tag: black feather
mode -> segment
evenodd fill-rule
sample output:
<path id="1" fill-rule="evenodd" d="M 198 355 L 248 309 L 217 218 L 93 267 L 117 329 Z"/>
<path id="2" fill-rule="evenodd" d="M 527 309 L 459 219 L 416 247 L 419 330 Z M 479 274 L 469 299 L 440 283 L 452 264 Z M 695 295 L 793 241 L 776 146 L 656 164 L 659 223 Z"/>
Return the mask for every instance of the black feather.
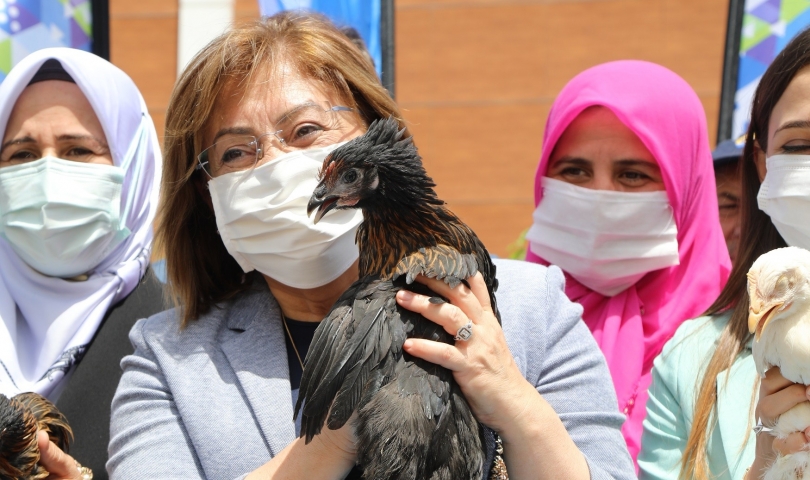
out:
<path id="1" fill-rule="evenodd" d="M 477 422 L 449 370 L 406 354 L 401 348 L 406 338 L 423 338 L 453 344 L 453 338 L 437 324 L 396 305 L 396 291 L 406 289 L 432 297 L 440 298 L 423 284 L 413 283 L 418 274 L 440 279 L 454 287 L 481 271 L 490 293 L 490 301 L 499 320 L 494 294 L 496 288 L 495 267 L 484 246 L 471 229 L 445 207 L 434 191 L 435 184 L 426 172 L 414 144 L 395 119 L 373 121 L 366 133 L 334 151 L 325 161 L 320 182 L 309 203 L 312 210 L 328 201 L 337 208 L 362 208 L 365 220 L 358 230 L 360 279 L 342 295 L 315 333 L 306 361 L 295 414 L 302 414 L 302 434 L 309 442 L 326 423 L 329 428 L 340 428 L 357 411 L 358 462 L 364 468 L 364 479 L 434 479 L 438 480 L 481 479 L 484 469 L 484 428 Z M 343 174 L 353 168 L 358 174 L 355 181 L 347 183 Z"/>

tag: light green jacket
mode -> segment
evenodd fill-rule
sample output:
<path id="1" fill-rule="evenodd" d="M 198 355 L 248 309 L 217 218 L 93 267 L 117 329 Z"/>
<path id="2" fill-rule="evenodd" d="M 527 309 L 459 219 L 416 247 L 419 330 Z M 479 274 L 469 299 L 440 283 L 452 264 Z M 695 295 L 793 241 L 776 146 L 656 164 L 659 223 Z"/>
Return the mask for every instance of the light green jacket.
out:
<path id="1" fill-rule="evenodd" d="M 729 318 L 729 314 L 710 317 L 702 317 L 683 323 L 655 360 L 647 405 L 647 415 L 643 425 L 642 449 L 638 458 L 640 479 L 677 479 L 680 473 L 682 456 L 692 425 L 697 394 L 706 367 L 716 348 L 718 339 Z M 711 472 L 717 480 L 741 480 L 754 460 L 755 435 L 751 432 L 753 411 L 758 395 L 758 381 L 749 343 L 730 368 L 715 377 L 718 396 L 715 413 L 718 421 L 709 438 L 708 451 Z"/>

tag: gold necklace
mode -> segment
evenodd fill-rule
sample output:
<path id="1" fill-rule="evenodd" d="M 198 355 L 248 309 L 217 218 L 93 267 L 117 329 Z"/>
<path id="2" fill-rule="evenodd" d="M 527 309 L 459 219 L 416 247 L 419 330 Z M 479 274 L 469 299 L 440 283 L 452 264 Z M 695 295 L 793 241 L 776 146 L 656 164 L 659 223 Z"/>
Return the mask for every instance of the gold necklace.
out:
<path id="1" fill-rule="evenodd" d="M 287 334 L 297 358 L 301 366 L 302 370 L 304 369 L 304 364 L 298 351 L 289 329 L 287 323 L 286 317 L 280 308 L 280 312 L 285 330 Z"/>

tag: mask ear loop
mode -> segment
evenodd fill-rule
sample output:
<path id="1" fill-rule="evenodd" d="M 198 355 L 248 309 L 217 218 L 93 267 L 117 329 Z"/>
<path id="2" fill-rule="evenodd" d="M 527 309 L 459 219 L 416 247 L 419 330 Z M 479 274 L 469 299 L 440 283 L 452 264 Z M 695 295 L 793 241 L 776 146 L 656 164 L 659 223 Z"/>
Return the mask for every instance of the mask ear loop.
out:
<path id="1" fill-rule="evenodd" d="M 121 227 L 129 232 L 130 216 L 134 207 L 134 199 L 144 183 L 151 180 L 144 177 L 143 172 L 145 168 L 149 149 L 147 147 L 151 141 L 150 132 L 154 130 L 150 117 L 143 113 L 140 124 L 119 167 L 124 171 L 124 182 L 127 188 L 122 192 L 120 214 Z M 144 275 L 151 256 L 151 247 L 144 247 L 137 255 L 136 259 L 138 266 L 140 277 Z M 115 272 L 120 281 L 118 289 L 122 288 L 125 280 L 120 276 L 119 272 Z"/>
<path id="2" fill-rule="evenodd" d="M 676 242 L 677 240 L 678 227 L 674 214 L 674 209 L 671 204 L 667 200 L 666 208 L 669 213 L 669 220 L 667 224 L 663 230 L 658 236 L 662 236 L 668 232 L 670 228 L 674 226 L 676 237 Z"/>
<path id="3" fill-rule="evenodd" d="M 769 202 L 768 192 L 769 192 L 770 183 L 772 182 L 774 169 L 772 167 L 769 169 L 766 168 L 766 173 L 763 179 L 757 192 L 756 201 L 757 199 L 757 205 L 760 210 L 764 212 Z M 769 173 L 771 173 L 771 177 L 769 178 Z"/>
<path id="4" fill-rule="evenodd" d="M 145 128 L 148 121 L 146 116 L 142 114 L 142 119 L 138 128 L 120 166 L 124 171 L 124 177 L 130 181 L 127 190 L 128 198 L 122 198 L 123 206 L 120 217 L 124 223 L 124 227 L 128 228 L 127 226 L 132 207 L 132 203 L 133 192 L 139 191 L 142 182 L 147 181 L 142 175 L 148 149 L 138 147 L 148 145 L 149 139 L 149 129 Z"/>
<path id="5" fill-rule="evenodd" d="M 668 201 L 666 205 L 667 210 L 669 214 L 670 219 L 663 231 L 659 235 L 659 237 L 664 237 L 669 231 L 671 227 L 674 227 L 675 244 L 675 248 L 677 257 L 677 261 L 674 265 L 680 265 L 680 244 L 678 240 L 678 234 L 679 232 L 677 223 L 675 218 L 673 206 Z"/>

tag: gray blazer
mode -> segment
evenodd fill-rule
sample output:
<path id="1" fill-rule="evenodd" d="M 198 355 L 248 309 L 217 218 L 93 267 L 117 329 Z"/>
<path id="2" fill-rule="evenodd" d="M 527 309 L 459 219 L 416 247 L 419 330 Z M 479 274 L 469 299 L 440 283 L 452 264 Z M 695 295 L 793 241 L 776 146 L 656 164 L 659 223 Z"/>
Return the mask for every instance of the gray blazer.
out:
<path id="1" fill-rule="evenodd" d="M 254 289 L 218 306 L 180 332 L 175 311 L 170 310 L 137 322 L 129 335 L 136 352 L 121 361 L 124 372 L 112 404 L 110 455 L 107 467 L 112 479 L 238 479 L 270 460 L 295 438 L 291 392 L 283 327 L 278 305 L 262 281 Z M 592 478 L 635 478 L 633 466 L 620 431 L 622 419 L 606 364 L 586 325 L 580 320 L 582 307 L 569 301 L 563 292 L 564 280 L 560 270 L 523 262 L 500 260 L 496 261 L 500 285 L 497 298 L 509 347 L 523 375 L 553 407 L 589 463 Z"/>

